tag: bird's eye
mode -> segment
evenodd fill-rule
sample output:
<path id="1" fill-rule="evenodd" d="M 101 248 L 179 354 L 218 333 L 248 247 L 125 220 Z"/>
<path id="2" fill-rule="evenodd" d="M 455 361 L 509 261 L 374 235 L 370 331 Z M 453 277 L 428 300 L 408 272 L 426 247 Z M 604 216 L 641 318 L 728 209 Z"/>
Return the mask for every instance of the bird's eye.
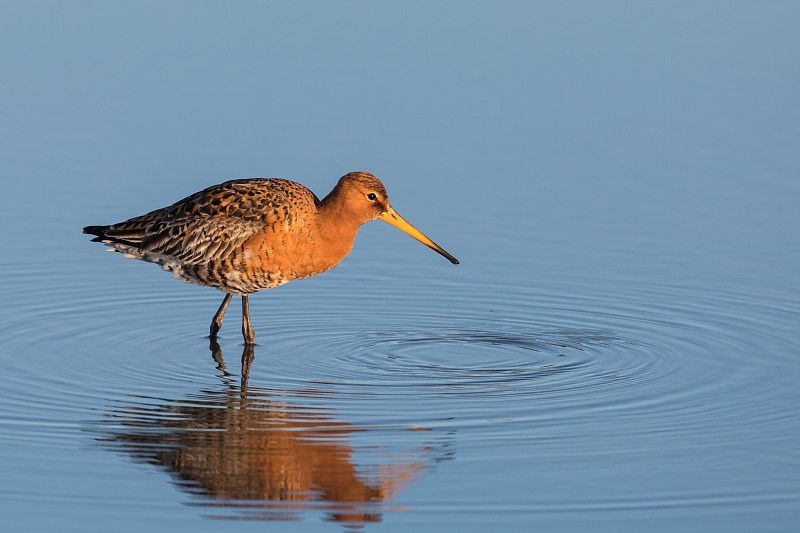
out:
<path id="1" fill-rule="evenodd" d="M 367 198 L 371 201 L 376 201 L 377 199 L 377 195 L 374 193 L 369 193 L 368 195 L 367 193 Z"/>

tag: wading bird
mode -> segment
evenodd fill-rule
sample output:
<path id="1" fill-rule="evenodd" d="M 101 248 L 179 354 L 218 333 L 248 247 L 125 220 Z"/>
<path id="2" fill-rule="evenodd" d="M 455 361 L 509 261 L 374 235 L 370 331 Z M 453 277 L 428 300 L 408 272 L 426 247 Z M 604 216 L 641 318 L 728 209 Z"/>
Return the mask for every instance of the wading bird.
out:
<path id="1" fill-rule="evenodd" d="M 248 298 L 250 294 L 327 271 L 337 265 L 351 250 L 358 228 L 366 222 L 379 218 L 397 227 L 456 264 L 457 260 L 397 214 L 390 205 L 384 186 L 374 175 L 364 172 L 352 172 L 341 178 L 331 192 L 321 200 L 303 185 L 289 180 L 255 178 L 226 181 L 191 195 L 171 205 L 113 225 L 84 227 L 82 232 L 96 236 L 92 241 L 104 243 L 127 257 L 155 263 L 185 282 L 217 288 L 226 294 L 211 323 L 210 336 L 215 339 L 233 294 L 242 296 L 242 328 L 245 344 L 254 344 L 254 331 L 250 321 Z"/>

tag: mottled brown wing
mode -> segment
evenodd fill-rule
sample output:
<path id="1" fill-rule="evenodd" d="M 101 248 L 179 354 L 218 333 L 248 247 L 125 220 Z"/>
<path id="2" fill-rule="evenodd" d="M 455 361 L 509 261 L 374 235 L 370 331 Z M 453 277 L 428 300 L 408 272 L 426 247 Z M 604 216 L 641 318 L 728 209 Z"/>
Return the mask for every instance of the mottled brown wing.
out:
<path id="1" fill-rule="evenodd" d="M 313 206 L 320 201 L 308 189 L 287 179 L 257 179 L 233 180 L 205 189 L 169 206 L 106 228 L 102 236 L 107 239 L 136 247 L 142 252 L 167 256 L 189 264 L 202 263 L 223 258 L 241 245 L 252 236 L 264 230 L 266 224 L 292 218 L 298 203 Z"/>
<path id="2" fill-rule="evenodd" d="M 263 223 L 255 221 L 219 216 L 221 217 L 197 217 L 190 219 L 174 219 L 167 221 L 160 221 L 148 228 L 139 247 L 142 252 L 167 256 L 188 264 L 198 264 L 221 259 L 243 244 L 248 239 L 264 229 Z"/>

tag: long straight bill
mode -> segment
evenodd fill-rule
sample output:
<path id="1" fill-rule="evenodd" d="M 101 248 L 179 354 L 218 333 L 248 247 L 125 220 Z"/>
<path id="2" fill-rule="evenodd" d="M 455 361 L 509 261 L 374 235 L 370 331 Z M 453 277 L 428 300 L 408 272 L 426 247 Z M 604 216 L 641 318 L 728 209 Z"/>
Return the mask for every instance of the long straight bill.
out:
<path id="1" fill-rule="evenodd" d="M 434 250 L 449 260 L 452 264 L 459 264 L 459 261 L 430 239 L 395 212 L 390 206 L 389 209 L 381 214 L 378 218 L 400 229 L 420 242 Z"/>

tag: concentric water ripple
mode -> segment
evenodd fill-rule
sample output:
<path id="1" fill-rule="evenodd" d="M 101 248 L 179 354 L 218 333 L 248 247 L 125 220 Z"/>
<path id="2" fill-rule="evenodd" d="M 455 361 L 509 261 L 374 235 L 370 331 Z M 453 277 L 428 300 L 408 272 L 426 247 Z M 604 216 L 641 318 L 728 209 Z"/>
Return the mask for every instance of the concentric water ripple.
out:
<path id="1" fill-rule="evenodd" d="M 755 299 L 745 294 L 652 286 L 601 292 L 591 282 L 535 292 L 497 283 L 490 291 L 415 306 L 429 288 L 393 297 L 391 310 L 371 304 L 378 294 L 365 290 L 354 297 L 330 288 L 327 299 L 310 301 L 287 290 L 254 298 L 251 304 L 259 345 L 250 353 L 239 344 L 237 316 L 230 314 L 218 346 L 202 336 L 217 302 L 201 289 L 164 294 L 146 285 L 123 297 L 94 292 L 90 297 L 76 298 L 92 288 L 77 278 L 71 284 L 44 284 L 40 298 L 32 298 L 24 320 L 8 319 L 14 333 L 5 348 L 16 354 L 6 376 L 5 428 L 20 446 L 51 447 L 79 429 L 89 449 L 108 449 L 168 472 L 173 483 L 211 518 L 296 519 L 309 511 L 334 520 L 361 524 L 398 508 L 397 495 L 436 473 L 438 464 L 463 457 L 490 457 L 501 447 L 505 455 L 490 459 L 499 468 L 512 468 L 534 454 L 538 464 L 596 465 L 628 461 L 632 473 L 655 468 L 667 488 L 638 503 L 634 493 L 572 499 L 572 511 L 690 504 L 710 496 L 702 481 L 689 487 L 670 477 L 670 453 L 706 454 L 711 468 L 730 468 L 717 451 L 720 439 L 739 442 L 743 450 L 757 449 L 763 439 L 789 445 L 791 431 L 776 434 L 776 427 L 795 428 L 798 420 L 764 406 L 794 401 L 791 316 L 798 311 L 790 298 Z M 796 493 L 742 484 L 729 493 L 715 495 L 721 502 L 780 501 Z M 661 435 L 663 464 L 648 451 L 656 435 Z M 546 499 L 535 504 L 538 509 L 564 510 L 562 501 Z M 797 464 L 797 457 L 787 452 L 778 459 Z M 269 465 L 283 464 L 282 474 L 271 473 Z M 287 483 L 295 488 L 286 493 L 275 490 Z M 261 472 L 258 483 L 244 472 Z M 339 471 L 335 480 L 322 472 Z"/>

